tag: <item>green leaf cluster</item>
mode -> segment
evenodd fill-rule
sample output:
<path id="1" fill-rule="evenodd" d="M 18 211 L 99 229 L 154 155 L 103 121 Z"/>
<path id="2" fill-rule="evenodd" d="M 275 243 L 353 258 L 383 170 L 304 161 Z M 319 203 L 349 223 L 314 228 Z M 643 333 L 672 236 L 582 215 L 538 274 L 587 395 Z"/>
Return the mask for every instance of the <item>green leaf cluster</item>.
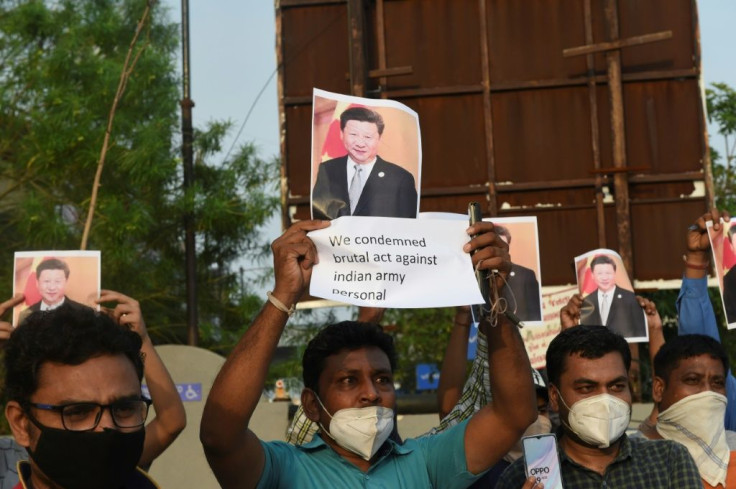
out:
<path id="1" fill-rule="evenodd" d="M 125 293 L 139 300 L 154 341 L 183 342 L 186 337 L 183 215 L 193 215 L 197 234 L 197 274 L 203 346 L 221 347 L 232 343 L 263 303 L 251 294 L 253 283 L 242 279 L 236 269 L 243 259 L 257 260 L 266 250 L 258 230 L 277 208 L 278 163 L 259 158 L 254 145 L 243 145 L 224 161 L 216 157 L 232 126 L 230 122 L 214 122 L 195 132 L 195 186 L 185 193 L 182 188 L 179 125 L 178 26 L 160 4 L 151 1 L 152 11 L 132 52 L 139 54 L 116 113 L 87 248 L 102 250 L 102 286 Z M 126 54 L 148 0 L 0 0 L 0 221 L 4 245 L 0 253 L 0 297 L 11 294 L 14 250 L 79 249 L 108 118 Z"/>

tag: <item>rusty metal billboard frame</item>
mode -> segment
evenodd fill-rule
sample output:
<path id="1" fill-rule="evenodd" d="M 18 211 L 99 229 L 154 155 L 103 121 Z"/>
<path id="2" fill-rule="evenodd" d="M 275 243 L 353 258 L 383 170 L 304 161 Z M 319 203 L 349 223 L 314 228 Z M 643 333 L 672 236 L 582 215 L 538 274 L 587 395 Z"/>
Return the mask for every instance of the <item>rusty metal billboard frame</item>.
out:
<path id="1" fill-rule="evenodd" d="M 420 113 L 424 156 L 420 211 L 464 212 L 469 200 L 484 201 L 486 216 L 537 215 L 539 222 L 544 286 L 573 282 L 572 256 L 601 246 L 619 250 L 632 277 L 641 280 L 671 279 L 680 277 L 683 230 L 714 201 L 702 92 L 697 6 L 695 0 L 524 0 L 276 0 L 279 111 L 281 128 L 282 225 L 309 217 L 309 171 L 312 87 L 356 95 L 399 100 Z"/>

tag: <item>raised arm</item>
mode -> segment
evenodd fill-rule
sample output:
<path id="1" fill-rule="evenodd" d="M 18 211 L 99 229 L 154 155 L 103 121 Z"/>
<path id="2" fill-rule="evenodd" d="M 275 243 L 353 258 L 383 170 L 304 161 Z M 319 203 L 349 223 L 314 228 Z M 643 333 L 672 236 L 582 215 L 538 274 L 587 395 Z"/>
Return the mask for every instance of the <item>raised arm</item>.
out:
<path id="1" fill-rule="evenodd" d="M 481 325 L 488 339 L 488 360 L 490 372 L 499 373 L 491 376 L 492 402 L 481 409 L 470 419 L 465 434 L 465 446 L 467 469 L 473 473 L 479 473 L 496 463 L 519 439 L 525 430 L 537 417 L 536 401 L 529 360 L 518 328 L 499 314 L 497 324 L 493 325 L 484 320 Z M 481 270 L 497 270 L 503 274 L 510 270 L 508 247 L 493 231 L 493 224 L 481 221 L 468 229 L 468 235 L 477 235 L 464 248 L 466 252 L 478 251 L 472 256 L 473 266 Z M 505 282 L 498 277 L 495 285 L 500 289 Z"/>
<path id="2" fill-rule="evenodd" d="M 560 313 L 561 330 L 565 330 L 578 325 L 580 320 L 583 303 L 583 295 L 578 293 L 572 296 L 566 305 L 561 308 Z"/>
<path id="3" fill-rule="evenodd" d="M 452 328 L 442 364 L 439 383 L 437 391 L 437 398 L 439 409 L 439 416 L 441 420 L 446 417 L 460 399 L 465 380 L 467 365 L 467 345 L 472 322 L 470 307 L 466 306 L 456 307 L 456 312 Z"/>
<path id="4" fill-rule="evenodd" d="M 142 338 L 142 352 L 144 356 L 144 375 L 155 410 L 157 416 L 146 425 L 146 433 L 143 452 L 138 465 L 146 470 L 152 463 L 164 450 L 170 446 L 186 426 L 186 415 L 184 407 L 172 378 L 154 347 L 147 330 L 138 301 L 119 292 L 108 290 L 101 290 L 101 295 L 97 302 L 101 304 L 108 303 L 116 303 L 113 308 L 103 308 L 119 325 L 128 327 Z"/>
<path id="5" fill-rule="evenodd" d="M 200 436 L 208 461 L 222 488 L 227 489 L 251 488 L 256 486 L 261 477 L 265 462 L 263 449 L 257 437 L 249 428 L 250 419 L 261 396 L 269 366 L 289 315 L 271 302 L 267 302 L 233 350 L 218 375 L 208 397 L 202 417 Z M 330 223 L 322 221 L 303 221 L 293 225 L 272 244 L 276 284 L 272 296 L 288 308 L 295 304 L 309 284 L 313 266 L 318 258 L 313 242 L 305 235 L 309 231 L 327 227 Z"/>
<path id="6" fill-rule="evenodd" d="M 651 368 L 653 373 L 653 365 L 654 357 L 661 347 L 665 342 L 662 326 L 662 321 L 654 302 L 640 296 L 636 296 L 637 301 L 644 311 L 646 316 L 648 332 L 649 332 L 649 352 Z"/>
<path id="7" fill-rule="evenodd" d="M 685 259 L 682 285 L 676 304 L 678 315 L 678 334 L 703 334 L 711 337 L 721 342 L 715 314 L 707 291 L 707 277 L 711 255 L 710 242 L 707 232 L 706 222 L 711 220 L 715 231 L 720 231 L 722 226 L 721 218 L 725 221 L 731 220 L 728 213 L 714 209 L 701 216 L 688 228 L 686 238 Z M 725 419 L 725 427 L 729 430 L 736 430 L 736 380 L 730 370 L 727 375 L 727 384 L 726 388 L 728 401 Z"/>

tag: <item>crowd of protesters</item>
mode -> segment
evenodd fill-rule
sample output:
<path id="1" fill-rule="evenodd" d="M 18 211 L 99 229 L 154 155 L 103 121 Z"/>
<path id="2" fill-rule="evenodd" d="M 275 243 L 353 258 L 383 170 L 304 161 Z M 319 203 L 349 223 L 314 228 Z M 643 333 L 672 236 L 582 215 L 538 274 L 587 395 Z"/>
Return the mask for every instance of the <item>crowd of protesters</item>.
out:
<path id="1" fill-rule="evenodd" d="M 479 321 L 476 358 L 466 376 L 466 351 L 472 316 L 468 307 L 458 307 L 442 367 L 437 397 L 439 416 L 436 428 L 418 438 L 403 438 L 397 428 L 394 374 L 398 361 L 393 338 L 380 327 L 382 309 L 362 309 L 358 320 L 325 326 L 308 344 L 302 358 L 304 386 L 300 408 L 284 442 L 260 440 L 251 429 L 251 417 L 262 395 L 268 369 L 295 304 L 308 288 L 318 252 L 306 233 L 329 226 L 327 221 L 302 221 L 291 226 L 272 245 L 276 283 L 265 304 L 223 365 L 208 396 L 200 426 L 200 439 L 210 466 L 222 488 L 459 488 L 540 489 L 543 484 L 529 474 L 520 439 L 554 432 L 564 488 L 736 488 L 736 388 L 707 291 L 707 272 L 711 251 L 705 223 L 712 220 L 717 229 L 728 216 L 714 210 L 698 218 L 686 232 L 683 281 L 678 300 L 679 336 L 665 343 L 660 317 L 652 301 L 636 297 L 646 317 L 651 354 L 653 410 L 637 429 L 631 429 L 632 394 L 629 375 L 632 359 L 628 342 L 609 327 L 579 324 L 585 298 L 576 294 L 560 312 L 561 332 L 549 343 L 544 372 L 532 370 L 518 326 L 502 314 L 483 314 Z M 186 419 L 175 385 L 150 341 L 138 302 L 114 291 L 102 291 L 99 304 L 115 304 L 99 312 L 70 304 L 30 313 L 17 328 L 0 321 L 0 334 L 5 360 L 5 415 L 15 440 L 0 443 L 0 488 L 130 489 L 158 487 L 145 471 L 185 427 Z M 512 266 L 506 241 L 490 222 L 479 222 L 468 228 L 467 251 L 476 270 L 499 272 L 490 276 L 500 291 Z M 0 304 L 0 316 L 24 299 L 19 296 Z M 152 400 L 142 396 L 141 380 L 145 379 Z M 156 416 L 146 424 L 150 404 L 155 406 Z"/>

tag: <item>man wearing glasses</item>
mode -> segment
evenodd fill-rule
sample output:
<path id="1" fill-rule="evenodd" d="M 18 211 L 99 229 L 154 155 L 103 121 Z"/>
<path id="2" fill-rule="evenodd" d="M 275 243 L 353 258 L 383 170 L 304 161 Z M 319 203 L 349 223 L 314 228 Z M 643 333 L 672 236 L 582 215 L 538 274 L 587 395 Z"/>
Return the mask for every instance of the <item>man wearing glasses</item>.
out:
<path id="1" fill-rule="evenodd" d="M 16 488 L 50 489 L 63 488 L 88 489 L 140 489 L 158 487 L 145 473 L 136 467 L 143 451 L 145 433 L 144 426 L 151 401 L 141 396 L 141 382 L 143 371 L 140 335 L 117 326 L 111 318 L 90 309 L 77 310 L 63 306 L 53 311 L 33 314 L 10 336 L 5 353 L 5 385 L 8 401 L 5 414 L 16 441 L 28 450 L 30 460 L 19 464 L 21 481 Z"/>

